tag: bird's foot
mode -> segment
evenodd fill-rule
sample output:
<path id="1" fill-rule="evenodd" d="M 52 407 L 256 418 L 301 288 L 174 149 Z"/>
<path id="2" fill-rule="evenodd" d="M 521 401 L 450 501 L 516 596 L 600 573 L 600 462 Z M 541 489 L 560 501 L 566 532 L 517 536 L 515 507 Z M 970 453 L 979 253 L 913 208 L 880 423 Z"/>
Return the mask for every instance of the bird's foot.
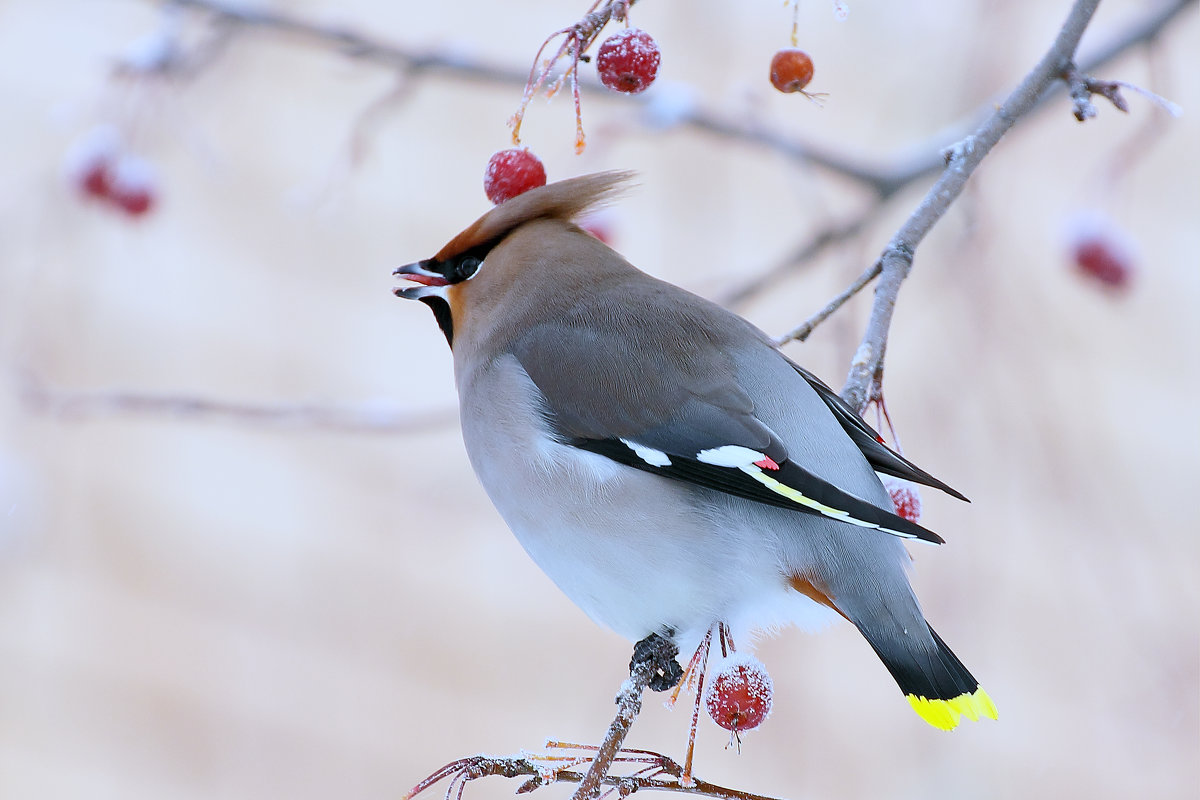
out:
<path id="1" fill-rule="evenodd" d="M 671 638 L 656 633 L 652 633 L 635 644 L 630 666 L 631 676 L 640 669 L 649 668 L 650 678 L 647 687 L 656 692 L 666 691 L 678 685 L 683 678 L 684 672 L 676 660 L 679 651 L 677 646 Z"/>

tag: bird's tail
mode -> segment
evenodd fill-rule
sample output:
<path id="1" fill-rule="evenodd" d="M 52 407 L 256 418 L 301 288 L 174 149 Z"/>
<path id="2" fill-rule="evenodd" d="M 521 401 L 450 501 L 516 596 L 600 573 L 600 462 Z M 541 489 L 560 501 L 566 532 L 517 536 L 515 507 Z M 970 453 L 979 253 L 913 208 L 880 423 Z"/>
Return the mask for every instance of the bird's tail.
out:
<path id="1" fill-rule="evenodd" d="M 920 637 L 907 638 L 902 642 L 884 640 L 859 627 L 896 681 L 915 711 L 930 725 L 943 730 L 950 730 L 956 727 L 964 716 L 973 721 L 983 718 L 998 719 L 997 709 L 988 694 L 933 629 L 929 627 L 931 641 L 919 642 Z"/>

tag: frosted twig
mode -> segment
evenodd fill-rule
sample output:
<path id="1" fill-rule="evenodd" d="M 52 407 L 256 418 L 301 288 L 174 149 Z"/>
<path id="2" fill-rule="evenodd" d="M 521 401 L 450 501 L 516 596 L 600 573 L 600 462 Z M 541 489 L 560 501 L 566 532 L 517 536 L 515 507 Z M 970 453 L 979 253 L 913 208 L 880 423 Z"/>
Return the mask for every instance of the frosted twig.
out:
<path id="1" fill-rule="evenodd" d="M 948 150 L 943 171 L 914 212 L 891 239 L 879 259 L 880 277 L 865 334 L 852 360 L 848 376 L 841 395 L 858 412 L 864 411 L 880 382 L 890 325 L 900 287 L 911 269 L 916 248 L 961 192 L 976 167 L 1013 125 L 1036 106 L 1041 98 L 1072 63 L 1080 40 L 1100 0 L 1076 0 L 1049 50 L 1009 96 L 976 131 Z"/>
<path id="2" fill-rule="evenodd" d="M 821 251 L 857 236 L 880 212 L 884 205 L 884 198 L 879 198 L 848 220 L 831 224 L 803 243 L 772 267 L 764 271 L 745 283 L 714 298 L 719 304 L 732 308 L 736 308 L 748 302 L 771 286 L 777 285 L 778 280 L 794 270 L 797 266 L 811 262 Z M 790 334 L 781 339 L 780 343 L 796 338 L 804 339 Z"/>
<path id="3" fill-rule="evenodd" d="M 1120 93 L 1121 83 L 1113 81 L 1104 81 L 1081 73 L 1073 63 L 1069 63 L 1059 76 L 1067 83 L 1070 95 L 1074 105 L 1074 113 L 1077 120 L 1081 122 L 1097 115 L 1097 111 L 1091 101 L 1092 94 L 1098 94 L 1106 98 L 1114 107 L 1123 112 L 1128 113 L 1128 104 Z"/>
<path id="4" fill-rule="evenodd" d="M 835 312 L 850 299 L 857 294 L 881 273 L 881 262 L 876 261 L 856 279 L 851 285 L 836 296 L 823 308 L 800 325 L 775 340 L 777 347 L 792 341 L 805 341 L 815 328 Z"/>
<path id="5" fill-rule="evenodd" d="M 678 782 L 683 768 L 669 757 L 645 751 L 620 751 L 645 754 L 646 757 L 619 759 L 634 764 L 649 764 L 628 775 L 605 775 L 597 786 L 608 786 L 621 797 L 645 790 L 673 792 L 722 800 L 775 800 L 769 797 L 693 779 L 693 785 L 685 786 Z M 447 778 L 451 779 L 448 796 L 452 793 L 457 797 L 468 782 L 490 776 L 500 776 L 510 778 L 529 777 L 517 790 L 517 794 L 529 793 L 548 784 L 545 765 L 520 756 L 501 757 L 477 755 L 457 760 L 443 767 L 424 779 L 402 796 L 402 800 L 410 800 Z M 586 775 L 570 770 L 554 772 L 553 781 L 582 784 Z M 663 774 L 671 776 L 672 781 L 657 777 Z"/>
<path id="6" fill-rule="evenodd" d="M 169 417 L 187 419 L 213 419 L 252 424 L 264 424 L 355 433 L 410 434 L 451 427 L 457 420 L 457 413 L 450 410 L 414 411 L 397 408 L 339 407 L 315 404 L 276 405 L 247 403 L 179 394 L 158 394 L 127 391 L 69 391 L 49 387 L 30 373 L 18 376 L 20 395 L 26 406 L 33 411 L 62 419 L 77 420 L 128 415 Z"/>
<path id="7" fill-rule="evenodd" d="M 599 794 L 601 786 L 631 727 L 641 710 L 641 698 L 647 687 L 659 680 L 663 665 L 672 665 L 678 669 L 675 659 L 679 651 L 670 639 L 665 637 L 651 636 L 637 644 L 628 679 L 623 685 L 616 699 L 618 710 L 587 772 L 571 800 L 594 800 Z"/>

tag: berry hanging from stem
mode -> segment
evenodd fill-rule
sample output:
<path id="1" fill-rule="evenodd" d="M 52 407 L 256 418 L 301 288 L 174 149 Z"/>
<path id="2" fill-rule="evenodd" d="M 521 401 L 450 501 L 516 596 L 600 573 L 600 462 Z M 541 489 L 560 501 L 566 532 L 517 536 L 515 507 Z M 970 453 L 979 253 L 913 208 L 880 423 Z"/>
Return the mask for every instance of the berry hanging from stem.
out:
<path id="1" fill-rule="evenodd" d="M 597 70 L 603 84 L 609 88 L 623 93 L 634 94 L 642 92 L 654 81 L 661 59 L 661 54 L 655 40 L 643 30 L 635 28 L 627 28 L 605 40 L 600 46 L 597 57 Z"/>
<path id="2" fill-rule="evenodd" d="M 491 202 L 497 205 L 529 190 L 546 184 L 547 178 L 544 166 L 540 159 L 526 148 L 513 148 L 500 151 L 492 155 L 485 170 L 484 183 L 485 194 Z"/>
<path id="3" fill-rule="evenodd" d="M 814 68 L 811 57 L 803 51 L 793 47 L 776 52 L 772 59 L 770 67 L 770 81 L 777 90 L 784 93 L 800 92 L 809 97 L 808 93 L 803 91 L 813 78 Z"/>

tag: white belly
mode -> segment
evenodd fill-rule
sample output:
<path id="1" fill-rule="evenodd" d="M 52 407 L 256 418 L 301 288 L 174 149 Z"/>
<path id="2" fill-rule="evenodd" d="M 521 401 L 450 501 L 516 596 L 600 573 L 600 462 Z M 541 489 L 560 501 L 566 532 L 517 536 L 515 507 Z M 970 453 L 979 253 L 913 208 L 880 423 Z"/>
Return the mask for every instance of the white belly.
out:
<path id="1" fill-rule="evenodd" d="M 634 641 L 671 628 L 684 650 L 716 621 L 729 621 L 740 634 L 753 623 L 758 627 L 785 624 L 814 611 L 827 611 L 788 588 L 776 532 L 748 529 L 719 516 L 704 490 L 618 464 L 607 458 L 558 443 L 548 435 L 536 388 L 514 359 L 508 356 L 474 377 L 471 385 L 461 386 L 464 440 L 475 471 L 495 506 L 534 561 L 593 620 Z"/>

